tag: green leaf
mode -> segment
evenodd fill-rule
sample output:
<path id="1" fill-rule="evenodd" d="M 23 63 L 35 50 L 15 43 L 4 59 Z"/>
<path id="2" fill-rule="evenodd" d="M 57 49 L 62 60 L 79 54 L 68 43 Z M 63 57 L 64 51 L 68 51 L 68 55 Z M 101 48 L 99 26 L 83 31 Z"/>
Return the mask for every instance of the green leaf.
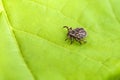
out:
<path id="1" fill-rule="evenodd" d="M 120 0 L 0 0 L 0 80 L 120 80 L 120 28 L 120 8 L 119 10 L 120 4 Z M 81 27 L 85 28 L 88 34 L 87 39 L 87 43 L 82 45 L 81 46 L 78 42 L 74 42 L 71 46 L 69 41 L 65 41 L 67 31 L 62 26 L 70 26 L 74 28 Z"/>

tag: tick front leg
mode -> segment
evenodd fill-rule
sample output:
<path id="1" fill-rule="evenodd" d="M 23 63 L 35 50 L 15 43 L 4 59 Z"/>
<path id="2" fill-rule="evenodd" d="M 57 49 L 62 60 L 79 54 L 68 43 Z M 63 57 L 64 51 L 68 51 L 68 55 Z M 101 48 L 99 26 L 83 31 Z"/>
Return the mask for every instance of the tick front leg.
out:
<path id="1" fill-rule="evenodd" d="M 73 29 L 72 28 L 72 27 L 69 28 L 68 26 L 63 26 L 64 29 L 65 27 L 68 31 Z"/>

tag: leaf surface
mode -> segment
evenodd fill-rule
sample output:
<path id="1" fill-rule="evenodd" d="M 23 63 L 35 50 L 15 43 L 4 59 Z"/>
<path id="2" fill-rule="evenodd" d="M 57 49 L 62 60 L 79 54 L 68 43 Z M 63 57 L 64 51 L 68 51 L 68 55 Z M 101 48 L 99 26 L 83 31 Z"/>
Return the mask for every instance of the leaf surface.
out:
<path id="1" fill-rule="evenodd" d="M 0 80 L 120 80 L 120 39 L 120 11 L 119 7 L 120 1 L 118 0 L 55 0 L 0 0 Z M 76 42 L 70 45 L 70 41 L 65 41 L 67 31 L 62 27 L 66 25 L 74 28 L 81 27 L 85 28 L 88 34 L 87 39 L 87 43 L 82 45 Z"/>

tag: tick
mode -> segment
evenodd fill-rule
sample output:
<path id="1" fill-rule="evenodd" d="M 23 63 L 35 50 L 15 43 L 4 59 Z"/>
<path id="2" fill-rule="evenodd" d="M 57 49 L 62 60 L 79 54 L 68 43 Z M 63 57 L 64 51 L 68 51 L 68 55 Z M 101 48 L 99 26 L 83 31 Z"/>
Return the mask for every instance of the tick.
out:
<path id="1" fill-rule="evenodd" d="M 66 28 L 68 30 L 67 35 L 67 39 L 66 37 L 65 41 L 69 39 L 70 39 L 71 43 L 72 44 L 74 40 L 75 40 L 81 44 L 84 43 L 86 43 L 86 40 L 85 39 L 87 35 L 87 33 L 84 28 L 78 28 L 72 29 L 72 27 L 65 26 L 62 28 Z"/>

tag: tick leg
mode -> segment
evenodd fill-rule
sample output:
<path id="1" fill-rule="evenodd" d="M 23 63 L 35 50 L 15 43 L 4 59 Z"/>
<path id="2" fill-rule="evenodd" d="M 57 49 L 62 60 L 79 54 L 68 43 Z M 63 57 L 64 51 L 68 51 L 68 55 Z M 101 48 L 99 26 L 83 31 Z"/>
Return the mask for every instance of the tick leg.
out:
<path id="1" fill-rule="evenodd" d="M 69 30 L 72 30 L 72 27 L 70 27 Z"/>
<path id="2" fill-rule="evenodd" d="M 75 38 L 76 41 L 79 41 L 77 40 L 79 39 Z"/>
<path id="3" fill-rule="evenodd" d="M 78 40 L 79 43 L 82 44 L 81 40 Z"/>
<path id="4" fill-rule="evenodd" d="M 69 39 L 70 37 L 67 33 L 67 39 L 66 37 L 65 41 Z"/>
<path id="5" fill-rule="evenodd" d="M 69 28 L 68 26 L 63 26 L 64 29 L 65 27 L 68 31 L 73 29 L 72 28 L 72 27 Z"/>
<path id="6" fill-rule="evenodd" d="M 70 38 L 71 42 L 70 44 L 72 44 L 74 42 L 74 38 L 72 37 Z"/>
<path id="7" fill-rule="evenodd" d="M 68 40 L 68 36 L 65 40 L 66 42 Z"/>
<path id="8" fill-rule="evenodd" d="M 88 42 L 84 39 L 81 39 L 82 42 L 86 43 Z"/>
<path id="9" fill-rule="evenodd" d="M 81 44 L 83 43 L 79 40 L 78 42 Z"/>
<path id="10" fill-rule="evenodd" d="M 81 40 L 77 38 L 74 39 L 79 42 L 81 44 L 82 44 Z"/>
<path id="11" fill-rule="evenodd" d="M 69 27 L 67 26 L 63 26 L 63 28 L 66 28 L 69 32 Z"/>
<path id="12" fill-rule="evenodd" d="M 87 43 L 87 41 L 85 40 L 82 41 L 85 43 Z"/>

